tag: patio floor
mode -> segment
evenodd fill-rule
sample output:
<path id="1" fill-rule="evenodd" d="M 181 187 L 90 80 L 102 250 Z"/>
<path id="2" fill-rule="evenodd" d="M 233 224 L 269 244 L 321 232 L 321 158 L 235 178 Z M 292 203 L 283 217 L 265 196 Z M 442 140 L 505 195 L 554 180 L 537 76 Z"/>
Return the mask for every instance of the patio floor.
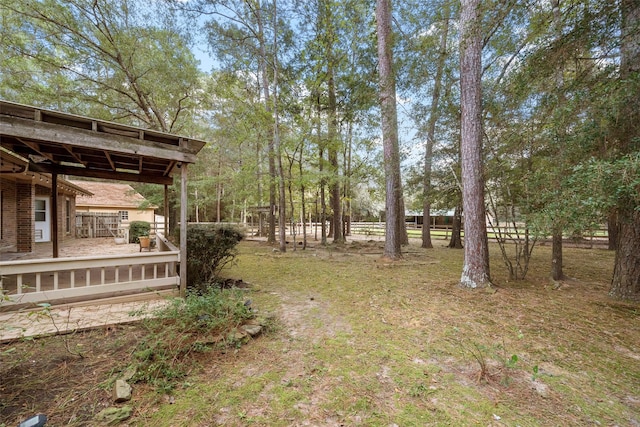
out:
<path id="1" fill-rule="evenodd" d="M 109 237 L 107 238 L 86 238 L 70 239 L 59 243 L 59 258 L 98 255 L 114 255 L 136 253 L 140 251 L 139 244 L 135 243 L 129 244 L 116 244 L 114 238 Z M 53 251 L 51 242 L 35 243 L 35 250 L 30 253 L 0 252 L 0 261 L 6 261 L 36 259 L 52 258 Z M 154 248 L 152 252 L 158 250 Z"/>
<path id="2" fill-rule="evenodd" d="M 162 296 L 173 296 L 172 291 L 159 294 L 147 295 L 150 299 L 144 300 L 123 300 L 103 301 L 55 306 L 45 309 L 41 308 L 0 313 L 0 343 L 28 337 L 33 337 L 67 333 L 94 328 L 104 327 L 115 324 L 137 321 L 152 315 L 155 310 L 168 303 L 167 299 Z"/>

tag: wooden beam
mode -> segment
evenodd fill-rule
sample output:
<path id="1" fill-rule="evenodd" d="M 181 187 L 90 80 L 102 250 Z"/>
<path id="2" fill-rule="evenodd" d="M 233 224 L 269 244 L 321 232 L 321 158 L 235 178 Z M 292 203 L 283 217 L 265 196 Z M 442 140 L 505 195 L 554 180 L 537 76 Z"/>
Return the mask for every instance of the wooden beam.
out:
<path id="1" fill-rule="evenodd" d="M 181 146 L 176 146 L 114 134 L 100 133 L 89 130 L 62 125 L 36 121 L 4 115 L 0 115 L 0 135 L 4 135 L 39 141 L 45 141 L 72 147 L 80 147 L 126 154 L 146 156 L 169 160 L 174 160 L 186 163 L 195 163 L 196 156 L 189 147 Z"/>
<path id="2" fill-rule="evenodd" d="M 180 294 L 183 299 L 186 295 L 187 281 L 187 221 L 187 164 L 182 164 L 181 168 L 180 215 Z"/>
<path id="3" fill-rule="evenodd" d="M 174 167 L 176 163 L 175 161 L 171 161 L 167 167 L 164 172 L 165 175 L 169 175 Z"/>
<path id="4" fill-rule="evenodd" d="M 49 154 L 42 151 L 39 145 L 39 144 L 33 142 L 25 141 L 19 138 L 17 138 L 19 142 L 25 145 L 35 151 L 40 155 L 45 158 L 51 161 L 55 161 L 54 160 L 53 156 Z"/>
<path id="5" fill-rule="evenodd" d="M 52 184 L 51 191 L 52 197 L 51 208 L 52 232 L 53 236 L 52 245 L 52 251 L 53 249 L 52 258 L 59 258 L 58 232 L 58 222 L 59 218 L 58 207 L 58 176 L 56 173 L 52 173 Z"/>
<path id="6" fill-rule="evenodd" d="M 109 153 L 105 151 L 104 154 L 111 167 L 111 168 L 114 172 L 116 169 L 115 163 L 113 161 L 110 154 Z"/>
<path id="7" fill-rule="evenodd" d="M 87 162 L 83 161 L 81 157 L 77 154 L 74 152 L 72 148 L 66 145 L 63 146 L 63 147 L 77 162 L 86 166 L 87 166 Z"/>
<path id="8" fill-rule="evenodd" d="M 70 166 L 62 166 L 47 164 L 38 164 L 31 162 L 29 165 L 29 170 L 42 173 L 56 173 L 66 175 L 114 180 L 119 180 L 133 182 L 161 184 L 165 184 L 169 185 L 173 183 L 173 178 L 166 176 L 153 176 L 104 170 L 94 170 L 85 168 Z"/>
<path id="9" fill-rule="evenodd" d="M 166 183 L 164 186 L 164 234 L 165 238 L 169 238 L 169 227 L 168 229 L 169 223 L 169 201 L 168 196 L 169 198 L 168 186 Z"/>

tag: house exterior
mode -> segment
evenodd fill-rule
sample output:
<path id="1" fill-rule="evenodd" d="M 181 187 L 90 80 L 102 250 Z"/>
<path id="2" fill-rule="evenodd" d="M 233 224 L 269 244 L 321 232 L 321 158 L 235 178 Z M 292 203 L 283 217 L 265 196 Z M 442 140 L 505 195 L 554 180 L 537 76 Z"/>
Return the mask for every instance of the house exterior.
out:
<path id="1" fill-rule="evenodd" d="M 23 259 L 7 256 L 0 259 L 0 293 L 3 297 L 1 309 L 15 309 L 25 305 L 47 302 L 53 304 L 165 291 L 187 293 L 187 269 L 178 267 L 187 265 L 187 186 L 188 166 L 196 161 L 196 156 L 207 142 L 182 136 L 0 100 L 0 151 L 2 162 L 0 178 L 2 239 L 0 245 L 7 250 L 33 252 L 37 236 L 46 239 L 46 231 L 50 230 L 52 258 Z M 73 221 L 76 211 L 76 197 L 90 192 L 66 180 L 67 176 L 104 180 L 158 184 L 165 186 L 164 208 L 168 210 L 168 186 L 174 183 L 176 174 L 180 176 L 179 218 L 180 239 L 178 248 L 162 236 L 156 236 L 159 251 L 150 253 L 120 254 L 93 254 L 86 256 L 60 257 L 59 240 L 75 237 Z M 51 226 L 37 230 L 37 223 L 48 221 Z"/>
<path id="2" fill-rule="evenodd" d="M 65 179 L 57 178 L 57 215 L 53 215 L 52 208 L 52 195 L 53 178 L 48 174 L 28 171 L 28 162 L 10 152 L 2 150 L 0 156 L 0 252 L 7 252 L 28 253 L 33 251 L 36 243 L 53 241 L 52 231 L 57 229 L 58 241 L 64 241 L 75 237 L 75 221 L 76 199 L 79 195 L 84 196 L 91 196 L 90 192 L 75 185 Z M 53 217 L 57 217 L 57 227 L 53 227 L 52 221 Z"/>
<path id="3" fill-rule="evenodd" d="M 145 221 L 151 223 L 155 222 L 154 210 L 158 207 L 149 203 L 143 196 L 133 189 L 132 185 L 113 182 L 87 181 L 74 180 L 70 183 L 89 191 L 92 195 L 79 195 L 76 200 L 76 211 L 79 213 L 83 212 L 96 213 L 106 213 L 117 214 L 121 224 L 125 225 L 133 221 Z"/>

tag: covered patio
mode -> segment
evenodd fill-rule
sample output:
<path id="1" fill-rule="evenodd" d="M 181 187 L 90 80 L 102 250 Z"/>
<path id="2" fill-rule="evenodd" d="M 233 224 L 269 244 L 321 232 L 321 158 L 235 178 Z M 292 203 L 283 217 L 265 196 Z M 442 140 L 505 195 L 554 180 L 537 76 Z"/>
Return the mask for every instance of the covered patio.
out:
<path id="1" fill-rule="evenodd" d="M 117 254 L 101 250 L 99 245 L 93 245 L 87 253 L 79 254 L 72 249 L 77 240 L 64 241 L 64 247 L 60 245 L 58 228 L 61 221 L 55 208 L 51 210 L 51 243 L 32 243 L 29 251 L 25 251 L 9 260 L 0 260 L 0 291 L 4 294 L 3 309 L 46 302 L 54 304 L 80 300 L 87 300 L 153 291 L 179 290 L 182 295 L 186 289 L 186 269 L 179 270 L 179 265 L 186 263 L 187 165 L 194 162 L 205 142 L 160 132 L 139 128 L 7 102 L 0 100 L 0 139 L 2 150 L 22 159 L 24 166 L 10 173 L 17 174 L 36 173 L 49 175 L 52 181 L 51 206 L 58 206 L 58 176 L 73 176 L 125 181 L 164 184 L 164 210 L 168 212 L 168 186 L 172 184 L 174 173 L 180 172 L 180 247 L 175 247 L 165 239 L 162 233 L 157 234 L 157 252 L 138 253 L 122 244 L 112 248 Z M 33 242 L 33 223 L 21 225 L 24 240 Z M 24 200 L 20 208 L 34 213 L 34 207 Z"/>

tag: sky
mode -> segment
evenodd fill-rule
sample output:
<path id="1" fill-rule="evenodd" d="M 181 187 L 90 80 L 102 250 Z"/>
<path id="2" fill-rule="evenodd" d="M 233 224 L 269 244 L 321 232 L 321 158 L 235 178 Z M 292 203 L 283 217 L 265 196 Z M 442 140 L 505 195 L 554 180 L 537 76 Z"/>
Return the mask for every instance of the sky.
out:
<path id="1" fill-rule="evenodd" d="M 210 73 L 216 61 L 211 57 L 207 50 L 206 44 L 203 42 L 195 45 L 193 52 L 197 60 L 200 62 L 199 67 L 200 70 L 207 73 Z"/>

